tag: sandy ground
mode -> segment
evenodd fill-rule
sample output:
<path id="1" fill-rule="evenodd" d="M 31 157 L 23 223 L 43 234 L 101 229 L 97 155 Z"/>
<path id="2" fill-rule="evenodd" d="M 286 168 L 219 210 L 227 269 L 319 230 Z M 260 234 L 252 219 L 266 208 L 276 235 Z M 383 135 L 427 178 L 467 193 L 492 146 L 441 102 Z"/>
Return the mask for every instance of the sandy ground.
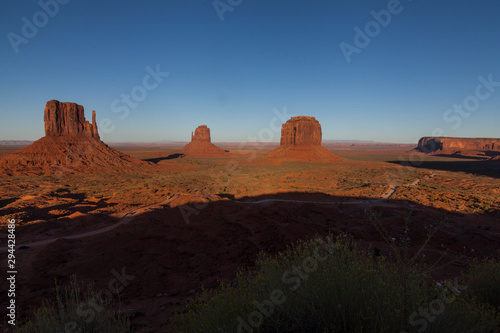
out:
<path id="1" fill-rule="evenodd" d="M 254 152 L 243 149 L 224 159 L 169 159 L 178 152 L 175 147 L 121 147 L 126 154 L 145 159 L 156 159 L 157 169 L 118 174 L 65 175 L 59 178 L 38 176 L 1 178 L 0 215 L 1 234 L 5 234 L 7 220 L 14 218 L 18 223 L 16 230 L 17 244 L 29 246 L 16 252 L 19 319 L 30 318 L 32 306 L 40 305 L 43 299 L 53 299 L 54 280 L 65 286 L 73 275 L 85 283 L 94 282 L 99 289 L 106 290 L 116 276 L 125 276 L 120 294 L 115 300 L 130 314 L 136 331 L 157 331 L 163 329 L 175 311 L 183 311 L 187 301 L 203 287 L 214 288 L 219 279 L 233 279 L 238 269 L 252 266 L 259 252 L 276 253 L 296 241 L 330 234 L 353 236 L 363 247 L 380 249 L 383 254 L 389 254 L 389 248 L 368 217 L 375 214 L 395 239 L 404 233 L 406 218 L 411 214 L 409 229 L 411 250 L 415 251 L 424 241 L 431 228 L 442 225 L 425 250 L 420 262 L 431 264 L 447 249 L 446 262 L 462 256 L 458 262 L 435 274 L 440 279 L 455 276 L 461 272 L 470 258 L 488 256 L 499 257 L 500 239 L 500 178 L 494 176 L 496 165 L 485 165 L 475 173 L 461 171 L 463 166 L 446 170 L 442 163 L 454 163 L 447 157 L 429 158 L 428 163 L 440 163 L 437 168 L 405 166 L 395 162 L 408 153 L 408 148 L 330 148 L 343 159 L 333 163 L 279 163 L 267 161 L 263 156 L 270 148 Z M 0 247 L 6 247 L 6 238 L 1 236 Z M 0 294 L 6 293 L 6 284 L 2 284 Z"/>

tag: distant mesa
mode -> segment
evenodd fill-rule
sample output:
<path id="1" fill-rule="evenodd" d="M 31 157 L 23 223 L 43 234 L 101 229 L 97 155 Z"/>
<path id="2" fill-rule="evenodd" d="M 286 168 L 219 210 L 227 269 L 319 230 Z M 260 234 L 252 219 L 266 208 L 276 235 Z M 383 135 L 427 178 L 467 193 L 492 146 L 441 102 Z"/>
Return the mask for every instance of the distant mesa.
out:
<path id="1" fill-rule="evenodd" d="M 426 153 L 439 153 L 452 154 L 465 151 L 500 152 L 500 139 L 496 138 L 467 138 L 445 137 L 424 137 L 419 140 L 417 150 Z"/>
<path id="2" fill-rule="evenodd" d="M 191 135 L 191 142 L 184 146 L 183 151 L 185 157 L 198 157 L 203 158 L 220 157 L 224 157 L 228 155 L 227 152 L 211 143 L 210 129 L 205 125 L 200 125 Z"/>
<path id="3" fill-rule="evenodd" d="M 266 157 L 290 161 L 304 161 L 327 162 L 339 160 L 340 158 L 321 146 L 322 140 L 322 132 L 320 123 L 314 117 L 302 116 L 293 117 L 282 125 L 280 146 L 267 154 Z"/>
<path id="4" fill-rule="evenodd" d="M 0 146 L 25 146 L 29 145 L 33 143 L 33 141 L 25 140 L 0 140 Z"/>
<path id="5" fill-rule="evenodd" d="M 98 132 L 95 110 L 93 111 L 92 124 L 85 120 L 83 106 L 74 103 L 52 100 L 47 102 L 44 113 L 45 129 L 45 136 L 28 146 L 14 152 L 5 154 L 0 157 L 0 176 L 39 175 L 61 175 L 74 173 L 103 171 L 112 172 L 120 172 L 137 165 L 146 165 L 150 163 L 134 159 L 111 148 L 101 141 Z"/>

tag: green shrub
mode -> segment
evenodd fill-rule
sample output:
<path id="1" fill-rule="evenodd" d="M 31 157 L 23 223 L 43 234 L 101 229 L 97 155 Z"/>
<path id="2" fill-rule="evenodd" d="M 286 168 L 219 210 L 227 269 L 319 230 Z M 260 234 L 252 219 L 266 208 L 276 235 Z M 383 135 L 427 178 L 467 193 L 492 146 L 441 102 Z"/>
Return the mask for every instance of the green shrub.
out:
<path id="1" fill-rule="evenodd" d="M 430 315 L 437 318 L 431 321 L 427 321 L 423 326 L 415 325 L 409 332 L 439 333 L 443 332 L 484 333 L 494 333 L 500 331 L 500 318 L 497 312 L 490 306 L 486 304 L 477 302 L 475 299 L 471 299 L 460 297 L 450 304 L 446 304 L 443 313 L 438 316 Z M 421 318 L 425 318 L 423 315 Z"/>
<path id="2" fill-rule="evenodd" d="M 474 261 L 469 267 L 468 272 L 465 277 L 468 283 L 468 287 L 467 294 L 476 297 L 479 301 L 490 304 L 492 306 L 500 310 L 500 262 L 492 259 L 487 259 L 482 261 Z"/>
<path id="3" fill-rule="evenodd" d="M 128 320 L 117 316 L 112 308 L 112 304 L 102 294 L 98 292 L 91 286 L 84 286 L 73 277 L 69 285 L 62 289 L 56 284 L 56 303 L 46 302 L 34 311 L 34 318 L 23 325 L 16 328 L 15 332 L 20 333 L 32 333 L 77 332 L 81 333 L 92 332 L 113 333 L 130 332 Z"/>
<path id="4" fill-rule="evenodd" d="M 439 301 L 446 286 L 437 286 L 415 269 L 410 268 L 404 269 L 404 277 L 400 268 L 381 257 L 374 257 L 372 252 L 362 251 L 351 240 L 328 237 L 325 241 L 317 240 L 300 243 L 273 257 L 261 255 L 255 269 L 240 272 L 233 283 L 222 282 L 217 290 L 204 291 L 199 298 L 191 302 L 185 312 L 172 318 L 170 327 L 176 332 L 362 332 L 493 332 L 499 328 L 499 317 L 492 307 L 468 298 L 458 293 L 451 293 L 446 302 Z M 430 320 L 420 314 L 420 309 L 442 303 L 442 310 Z"/>

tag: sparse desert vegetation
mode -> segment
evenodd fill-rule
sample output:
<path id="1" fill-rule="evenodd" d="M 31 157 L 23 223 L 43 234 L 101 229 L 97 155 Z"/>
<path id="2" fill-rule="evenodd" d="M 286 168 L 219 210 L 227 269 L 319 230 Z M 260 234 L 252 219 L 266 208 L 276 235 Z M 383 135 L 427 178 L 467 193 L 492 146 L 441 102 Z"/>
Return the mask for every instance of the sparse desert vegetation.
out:
<path id="1" fill-rule="evenodd" d="M 404 267 L 401 262 L 392 263 L 370 251 L 362 251 L 348 238 L 340 236 L 335 240 L 330 238 L 298 244 L 275 256 L 262 256 L 252 270 L 241 272 L 234 281 L 221 283 L 218 289 L 205 291 L 200 297 L 189 304 L 184 314 L 172 318 L 173 331 L 181 332 L 368 332 L 490 332 L 498 330 L 500 323 L 500 314 L 496 296 L 486 297 L 485 289 L 499 290 L 498 263 L 493 261 L 484 262 L 481 266 L 474 266 L 468 280 L 457 281 L 435 282 L 428 276 L 423 275 L 422 267 Z M 468 288 L 471 283 L 478 286 Z"/>
<path id="2" fill-rule="evenodd" d="M 367 280 L 351 287 L 350 292 L 377 291 L 387 279 L 396 279 L 384 298 L 352 303 L 345 297 L 338 300 L 344 308 L 356 309 L 357 315 L 374 310 L 380 318 L 378 325 L 416 331 L 419 325 L 409 326 L 398 304 L 405 298 L 398 298 L 401 285 L 394 259 L 394 251 L 370 220 L 368 212 L 376 213 L 390 237 L 400 239 L 408 225 L 408 249 L 413 254 L 422 245 L 433 226 L 441 226 L 423 250 L 412 270 L 412 279 L 416 279 L 410 308 L 431 301 L 440 289 L 435 283 L 458 280 L 472 287 L 459 300 L 446 308 L 446 314 L 427 326 L 437 331 L 457 316 L 466 328 L 494 324 L 498 261 L 499 179 L 486 175 L 399 165 L 391 162 L 411 153 L 407 148 L 330 148 L 336 155 L 344 157 L 336 163 L 270 162 L 264 156 L 271 148 L 241 150 L 227 158 L 185 158 L 161 159 L 179 153 L 180 147 L 120 147 L 124 153 L 144 159 L 159 158 L 156 170 L 139 170 L 128 173 L 91 173 L 84 177 L 69 173 L 60 178 L 49 176 L 20 176 L 0 179 L 2 191 L 0 213 L 6 219 L 17 219 L 19 245 L 97 230 L 115 225 L 129 212 L 139 212 L 132 221 L 111 231 L 84 238 L 62 239 L 44 246 L 17 251 L 19 260 L 29 272 L 18 283 L 24 297 L 19 297 L 21 317 L 36 321 L 35 309 L 46 299 L 56 301 L 54 294 L 54 279 L 58 280 L 61 289 L 72 285 L 69 276 L 75 274 L 80 284 L 95 282 L 94 291 L 105 291 L 110 279 L 121 269 L 134 278 L 109 304 L 111 320 L 117 312 L 119 301 L 133 331 L 196 331 L 194 323 L 202 325 L 218 325 L 238 310 L 241 316 L 254 305 L 247 299 L 270 292 L 269 288 L 283 283 L 275 278 L 292 262 L 306 255 L 317 238 L 347 234 L 357 248 L 341 254 L 353 259 L 351 266 L 338 270 L 338 257 L 311 276 L 302 286 L 325 292 L 311 295 L 327 296 L 327 274 L 346 274 L 343 281 L 349 281 L 349 274 L 366 273 Z M 304 296 L 310 290 L 301 288 L 297 294 L 291 292 L 289 301 L 261 326 L 262 331 L 288 323 L 290 331 L 305 332 L 307 326 L 342 332 L 361 330 L 353 316 L 332 317 L 319 310 L 331 305 L 326 297 L 315 311 L 312 299 Z M 452 264 L 424 276 L 418 274 L 424 266 L 430 267 L 439 258 Z M 388 200 L 379 200 L 390 188 L 391 183 L 398 186 Z M 46 304 L 37 316 L 55 312 Z M 429 156 L 426 161 L 438 161 L 449 157 Z M 241 304 L 230 311 L 218 311 L 236 303 Z M 393 305 L 384 307 L 377 302 L 389 302 Z M 302 244 L 292 251 L 289 244 Z M 222 327 L 229 327 L 237 322 L 229 321 Z M 290 315 L 297 320 L 289 322 L 286 315 Z M 480 265 L 484 257 L 492 260 Z M 263 200 L 262 204 L 244 204 Z M 398 317 L 390 315 L 399 309 Z M 411 211 L 411 223 L 406 222 Z"/>

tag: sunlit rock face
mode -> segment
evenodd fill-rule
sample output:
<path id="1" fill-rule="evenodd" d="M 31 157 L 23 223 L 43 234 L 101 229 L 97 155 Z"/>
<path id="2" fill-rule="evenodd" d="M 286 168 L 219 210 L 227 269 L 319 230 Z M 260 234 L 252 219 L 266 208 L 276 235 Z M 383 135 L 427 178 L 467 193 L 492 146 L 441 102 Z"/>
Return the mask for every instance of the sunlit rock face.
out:
<path id="1" fill-rule="evenodd" d="M 47 103 L 44 111 L 45 131 L 45 136 L 28 146 L 13 152 L 5 154 L 0 157 L 0 176 L 35 175 L 44 175 L 61 176 L 65 174 L 103 172 L 123 172 L 138 167 L 143 167 L 150 164 L 133 158 L 109 147 L 100 140 L 96 120 L 96 113 L 93 111 L 91 124 L 85 119 L 83 106 L 74 103 L 52 100 Z"/>
<path id="2" fill-rule="evenodd" d="M 417 149 L 422 152 L 427 153 L 432 153 L 437 151 L 452 152 L 463 150 L 488 151 L 500 151 L 500 139 L 490 138 L 465 138 L 443 137 L 424 137 L 419 140 Z"/>
<path id="3" fill-rule="evenodd" d="M 84 111 L 84 107 L 75 103 L 67 102 L 60 102 L 56 100 L 47 101 L 44 112 L 45 132 L 45 136 L 54 136 L 89 137 L 97 139 L 100 139 L 96 122 L 96 116 L 95 111 L 93 111 L 92 120 L 92 124 L 85 120 Z"/>
<path id="4" fill-rule="evenodd" d="M 341 159 L 320 145 L 322 142 L 322 132 L 320 123 L 314 117 L 304 116 L 291 117 L 292 118 L 282 125 L 280 146 L 267 154 L 266 156 L 270 158 L 286 161 L 328 162 Z"/>
<path id="5" fill-rule="evenodd" d="M 300 116 L 296 116 L 298 117 L 293 117 L 284 124 L 282 125 L 280 145 L 321 145 L 322 137 L 321 125 L 314 117 Z"/>
<path id="6" fill-rule="evenodd" d="M 191 135 L 191 142 L 184 147 L 183 150 L 185 157 L 223 157 L 228 155 L 228 153 L 220 148 L 211 143 L 210 129 L 205 125 L 200 125 Z"/>

